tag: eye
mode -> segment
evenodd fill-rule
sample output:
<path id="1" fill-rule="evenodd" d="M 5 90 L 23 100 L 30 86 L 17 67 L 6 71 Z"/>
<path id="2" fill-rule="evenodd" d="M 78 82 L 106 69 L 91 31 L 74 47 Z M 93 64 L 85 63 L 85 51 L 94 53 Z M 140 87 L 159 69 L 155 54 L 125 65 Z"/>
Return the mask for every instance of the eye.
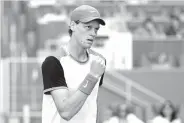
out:
<path id="1" fill-rule="evenodd" d="M 93 27 L 90 26 L 86 26 L 84 27 L 89 30 Z"/>
<path id="2" fill-rule="evenodd" d="M 100 28 L 95 28 L 96 31 L 100 30 L 98 29 Z"/>

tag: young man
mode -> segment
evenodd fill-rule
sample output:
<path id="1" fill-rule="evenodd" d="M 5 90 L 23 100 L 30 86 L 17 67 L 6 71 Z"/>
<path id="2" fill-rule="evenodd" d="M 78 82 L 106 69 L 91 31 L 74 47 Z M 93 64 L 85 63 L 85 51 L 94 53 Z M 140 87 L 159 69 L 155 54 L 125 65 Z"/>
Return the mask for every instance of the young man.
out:
<path id="1" fill-rule="evenodd" d="M 102 83 L 103 77 L 105 70 L 105 58 L 90 49 L 101 25 L 105 25 L 104 19 L 102 20 L 98 11 L 94 8 L 90 6 L 86 5 L 82 5 L 75 9 L 71 14 L 71 19 L 69 31 L 71 38 L 67 46 L 61 49 L 60 56 L 59 58 L 52 56 L 47 57 L 42 65 L 42 69 L 44 89 L 43 97 L 42 114 L 42 123 L 96 123 L 97 117 L 97 102 L 98 88 Z"/>

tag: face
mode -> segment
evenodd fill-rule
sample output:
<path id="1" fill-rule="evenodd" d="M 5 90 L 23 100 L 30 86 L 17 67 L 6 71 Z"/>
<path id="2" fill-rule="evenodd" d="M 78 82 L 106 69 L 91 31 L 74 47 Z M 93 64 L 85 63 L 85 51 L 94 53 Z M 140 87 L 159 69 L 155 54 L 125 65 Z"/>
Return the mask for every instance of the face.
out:
<path id="1" fill-rule="evenodd" d="M 166 104 L 163 110 L 163 112 L 166 117 L 170 117 L 173 111 L 173 110 L 169 104 Z"/>
<path id="2" fill-rule="evenodd" d="M 168 62 L 167 61 L 167 55 L 163 53 L 163 55 L 162 53 L 159 57 L 159 62 L 162 63 Z"/>
<path id="3" fill-rule="evenodd" d="M 120 116 L 121 118 L 125 118 L 127 114 L 127 109 L 126 105 L 122 105 L 118 108 L 120 108 Z"/>
<path id="4" fill-rule="evenodd" d="M 171 22 L 174 27 L 177 28 L 179 27 L 179 23 L 178 20 L 174 19 L 172 19 Z"/>
<path id="5" fill-rule="evenodd" d="M 87 23 L 84 23 L 80 22 L 77 24 L 75 23 L 72 28 L 73 33 L 72 35 L 75 39 L 77 44 L 84 48 L 90 48 L 92 46 L 93 42 L 95 39 L 97 35 L 97 33 L 100 27 L 99 22 L 96 20 L 94 20 Z"/>
<path id="6" fill-rule="evenodd" d="M 147 22 L 146 27 L 150 29 L 153 29 L 154 28 L 154 24 L 151 22 Z"/>

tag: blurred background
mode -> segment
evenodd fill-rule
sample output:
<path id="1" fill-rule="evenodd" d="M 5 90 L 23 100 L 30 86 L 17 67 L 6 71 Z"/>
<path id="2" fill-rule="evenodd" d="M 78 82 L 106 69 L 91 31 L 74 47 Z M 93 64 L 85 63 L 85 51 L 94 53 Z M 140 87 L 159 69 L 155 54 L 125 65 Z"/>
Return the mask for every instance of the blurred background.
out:
<path id="1" fill-rule="evenodd" d="M 69 15 L 72 10 L 78 6 L 84 4 L 90 5 L 98 9 L 102 17 L 106 22 L 106 26 L 100 28 L 98 36 L 92 47 L 95 50 L 103 55 L 107 61 L 107 69 L 104 78 L 104 83 L 99 92 L 99 123 L 103 123 L 111 112 L 117 112 L 117 108 L 119 104 L 131 104 L 134 114 L 146 123 L 157 115 L 155 109 L 159 109 L 158 105 L 162 104 L 165 100 L 170 100 L 178 110 L 178 118 L 184 118 L 184 27 L 184 0 L 107 0 L 54 0 L 38 0 L 16 1 L 0 1 L 1 7 L 1 26 L 0 70 L 0 123 L 41 123 L 41 114 L 42 102 L 43 86 L 41 69 L 41 65 L 43 61 L 47 56 L 55 54 L 60 47 L 66 45 L 69 39 L 68 31 Z"/>

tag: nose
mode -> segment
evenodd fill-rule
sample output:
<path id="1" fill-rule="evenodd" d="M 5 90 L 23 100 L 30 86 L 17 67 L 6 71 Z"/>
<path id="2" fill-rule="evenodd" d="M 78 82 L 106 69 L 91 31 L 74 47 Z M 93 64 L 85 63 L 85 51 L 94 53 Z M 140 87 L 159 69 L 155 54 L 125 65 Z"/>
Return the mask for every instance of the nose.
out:
<path id="1" fill-rule="evenodd" d="M 98 32 L 94 29 L 91 29 L 90 35 L 94 37 L 96 37 L 97 33 Z"/>

